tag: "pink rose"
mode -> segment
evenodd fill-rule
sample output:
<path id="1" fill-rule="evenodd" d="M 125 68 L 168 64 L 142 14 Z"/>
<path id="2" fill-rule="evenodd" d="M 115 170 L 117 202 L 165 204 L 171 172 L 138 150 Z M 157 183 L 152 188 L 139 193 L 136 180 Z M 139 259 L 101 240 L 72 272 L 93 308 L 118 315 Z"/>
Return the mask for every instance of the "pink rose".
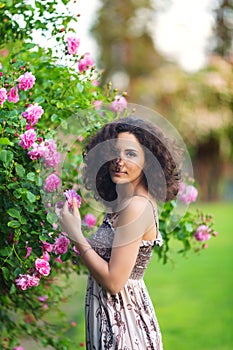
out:
<path id="1" fill-rule="evenodd" d="M 122 112 L 126 109 L 127 105 L 127 101 L 123 96 L 117 95 L 116 97 L 115 95 L 115 100 L 112 102 L 110 107 L 112 111 L 117 112 Z"/>
<path id="2" fill-rule="evenodd" d="M 43 296 L 39 296 L 37 299 L 42 302 L 45 302 L 48 298 L 48 296 L 46 295 L 41 295 Z"/>
<path id="3" fill-rule="evenodd" d="M 58 189 L 61 185 L 61 181 L 59 177 L 53 173 L 54 174 L 49 175 L 46 179 L 45 181 L 45 185 L 44 187 L 45 191 L 49 192 L 53 192 Z"/>
<path id="4" fill-rule="evenodd" d="M 17 288 L 21 290 L 25 290 L 32 287 L 37 286 L 38 286 L 40 279 L 40 277 L 39 276 L 35 274 L 31 276 L 32 275 L 26 274 L 22 275 L 21 273 L 18 278 L 15 280 L 15 284 Z"/>
<path id="5" fill-rule="evenodd" d="M 37 277 L 39 276 L 35 274 L 31 276 L 29 274 L 28 277 L 28 288 L 33 287 L 34 287 L 38 286 L 40 281 L 40 277 Z"/>
<path id="6" fill-rule="evenodd" d="M 211 237 L 211 233 L 209 232 L 211 232 L 210 228 L 206 225 L 200 225 L 197 229 L 194 234 L 194 238 L 195 236 L 196 240 L 201 241 L 205 241 L 210 239 Z"/>
<path id="7" fill-rule="evenodd" d="M 30 159 L 35 160 L 40 159 L 38 158 L 43 158 L 43 157 L 45 153 L 45 149 L 44 144 L 43 142 L 39 144 L 35 143 L 32 146 L 32 148 L 29 152 L 28 150 L 28 154 L 30 158 Z"/>
<path id="8" fill-rule="evenodd" d="M 7 96 L 9 102 L 17 103 L 19 100 L 18 89 L 14 87 L 13 86 L 8 94 L 8 98 Z"/>
<path id="9" fill-rule="evenodd" d="M 182 203 L 188 204 L 196 201 L 198 194 L 198 192 L 196 188 L 192 185 L 188 185 L 183 188 L 181 186 L 181 191 L 179 197 Z"/>
<path id="10" fill-rule="evenodd" d="M 53 244 L 49 243 L 45 241 L 41 242 L 43 243 L 43 249 L 45 249 L 45 251 L 50 252 L 54 251 L 53 250 Z"/>
<path id="11" fill-rule="evenodd" d="M 43 156 L 46 166 L 51 167 L 56 167 L 60 162 L 61 161 L 60 154 L 61 153 L 57 152 L 57 146 L 54 140 L 50 139 L 49 140 L 45 140 L 44 145 L 44 152 Z"/>
<path id="12" fill-rule="evenodd" d="M 98 100 L 97 100 L 93 102 L 93 106 L 94 106 L 96 110 L 99 110 L 103 102 L 104 101 Z"/>
<path id="13" fill-rule="evenodd" d="M 43 259 L 47 261 L 50 261 L 50 256 L 48 252 L 47 251 L 43 252 L 42 260 Z"/>
<path id="14" fill-rule="evenodd" d="M 35 267 L 36 269 L 40 274 L 44 276 L 48 276 L 50 272 L 50 267 L 49 262 L 43 259 L 37 258 L 35 262 Z"/>
<path id="15" fill-rule="evenodd" d="M 81 255 L 79 251 L 76 246 L 73 246 L 73 250 L 77 256 L 80 256 Z"/>
<path id="16" fill-rule="evenodd" d="M 15 278 L 15 282 L 16 288 L 17 288 L 21 290 L 26 290 L 28 287 L 28 278 L 27 276 L 29 275 L 24 275 L 20 274 L 16 280 Z"/>
<path id="17" fill-rule="evenodd" d="M 66 40 L 66 44 L 67 52 L 68 54 L 73 55 L 77 54 L 78 49 L 80 44 L 80 39 L 76 37 L 72 36 L 73 37 L 68 37 Z"/>
<path id="18" fill-rule="evenodd" d="M 20 135 L 20 140 L 18 144 L 24 148 L 25 149 L 27 149 L 31 147 L 35 141 L 37 137 L 36 132 L 32 129 L 28 129 L 24 134 Z"/>
<path id="19" fill-rule="evenodd" d="M 96 218 L 93 214 L 89 213 L 85 215 L 84 219 L 84 223 L 90 228 L 92 228 L 96 223 Z"/>
<path id="20" fill-rule="evenodd" d="M 7 90 L 4 88 L 0 88 L 0 105 L 4 105 L 2 104 L 6 101 L 7 97 Z"/>
<path id="21" fill-rule="evenodd" d="M 85 53 L 82 59 L 79 60 L 78 64 L 78 68 L 80 72 L 82 72 L 88 69 L 92 66 L 93 66 L 94 62 L 94 60 L 91 56 L 90 53 Z"/>
<path id="22" fill-rule="evenodd" d="M 40 106 L 36 103 L 31 105 L 25 110 L 27 111 L 23 112 L 22 113 L 23 117 L 25 118 L 28 124 L 32 126 L 36 124 L 41 117 L 44 112 L 44 111 L 41 106 Z"/>
<path id="23" fill-rule="evenodd" d="M 14 347 L 13 350 L 24 350 L 24 348 L 20 346 L 16 346 L 18 347 Z"/>
<path id="24" fill-rule="evenodd" d="M 62 235 L 59 235 L 59 237 L 55 239 L 55 244 L 54 242 L 53 250 L 56 255 L 65 254 L 67 252 L 70 242 L 70 240 L 66 237 Z"/>
<path id="25" fill-rule="evenodd" d="M 60 263 L 61 264 L 64 262 L 62 261 L 60 256 L 57 257 L 53 260 L 56 261 Z"/>
<path id="26" fill-rule="evenodd" d="M 81 206 L 81 197 L 77 194 L 75 190 L 66 190 L 64 193 L 64 195 L 66 198 L 67 199 L 69 208 L 72 209 L 73 204 L 73 200 L 74 198 L 76 199 L 78 208 Z"/>
<path id="27" fill-rule="evenodd" d="M 21 90 L 26 91 L 32 88 L 34 84 L 36 79 L 34 75 L 30 72 L 26 72 L 18 78 L 18 83 L 19 81 L 18 88 Z"/>

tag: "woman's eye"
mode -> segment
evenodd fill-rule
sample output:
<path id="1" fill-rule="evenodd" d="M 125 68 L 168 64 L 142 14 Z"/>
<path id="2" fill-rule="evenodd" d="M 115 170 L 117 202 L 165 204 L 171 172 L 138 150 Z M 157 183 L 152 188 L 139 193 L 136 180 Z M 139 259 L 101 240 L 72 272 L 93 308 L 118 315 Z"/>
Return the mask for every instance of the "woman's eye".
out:
<path id="1" fill-rule="evenodd" d="M 129 151 L 126 153 L 127 157 L 136 157 L 136 153 L 132 151 Z"/>

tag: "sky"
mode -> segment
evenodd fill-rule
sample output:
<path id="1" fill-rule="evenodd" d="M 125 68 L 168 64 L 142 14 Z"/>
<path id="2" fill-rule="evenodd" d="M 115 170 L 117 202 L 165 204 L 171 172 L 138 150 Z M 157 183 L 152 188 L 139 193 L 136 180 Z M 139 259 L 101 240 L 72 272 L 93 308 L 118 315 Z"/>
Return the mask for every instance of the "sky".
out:
<path id="1" fill-rule="evenodd" d="M 156 47 L 169 57 L 175 60 L 187 71 L 194 71 L 200 69 L 206 62 L 205 48 L 207 43 L 210 38 L 213 18 L 210 13 L 209 7 L 216 3 L 216 0 L 170 0 L 170 5 L 158 16 L 152 26 L 152 34 Z M 96 16 L 96 12 L 101 4 L 99 0 L 78 0 L 71 8 L 81 14 L 77 27 L 77 34 L 81 39 L 80 52 L 91 52 L 94 57 L 98 57 L 98 47 L 95 41 L 90 35 L 89 30 Z"/>

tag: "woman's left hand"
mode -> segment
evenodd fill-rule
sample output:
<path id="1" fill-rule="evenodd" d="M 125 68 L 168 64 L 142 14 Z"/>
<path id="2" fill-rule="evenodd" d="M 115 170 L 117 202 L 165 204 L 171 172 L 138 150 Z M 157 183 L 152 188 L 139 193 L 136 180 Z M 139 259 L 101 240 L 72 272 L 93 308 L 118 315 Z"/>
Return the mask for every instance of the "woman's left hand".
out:
<path id="1" fill-rule="evenodd" d="M 72 203 L 73 205 L 72 212 L 70 209 L 69 211 L 68 202 L 66 201 L 58 217 L 62 228 L 68 235 L 71 240 L 77 243 L 81 243 L 84 238 L 82 234 L 81 227 L 81 219 L 76 199 L 74 198 Z"/>

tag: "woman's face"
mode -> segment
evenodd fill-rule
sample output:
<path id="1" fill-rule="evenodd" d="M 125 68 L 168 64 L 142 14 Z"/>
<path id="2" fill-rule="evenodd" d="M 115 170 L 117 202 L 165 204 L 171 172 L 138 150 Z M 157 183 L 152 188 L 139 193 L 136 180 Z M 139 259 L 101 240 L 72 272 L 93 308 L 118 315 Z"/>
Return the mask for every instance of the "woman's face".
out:
<path id="1" fill-rule="evenodd" d="M 133 134 L 127 132 L 123 132 L 118 134 L 117 140 L 114 148 L 114 152 L 116 152 L 116 158 L 112 161 L 111 161 L 109 170 L 112 181 L 118 185 L 130 183 L 135 186 L 141 182 L 143 175 L 142 171 L 144 166 L 145 160 L 143 148 L 137 139 Z"/>

